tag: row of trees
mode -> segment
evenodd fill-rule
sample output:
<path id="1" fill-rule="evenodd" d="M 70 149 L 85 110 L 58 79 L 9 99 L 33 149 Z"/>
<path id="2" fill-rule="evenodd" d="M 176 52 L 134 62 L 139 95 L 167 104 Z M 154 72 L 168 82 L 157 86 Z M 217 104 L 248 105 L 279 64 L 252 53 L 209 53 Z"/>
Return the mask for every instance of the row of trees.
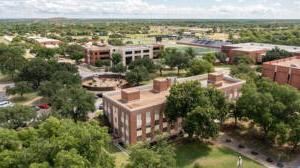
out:
<path id="1" fill-rule="evenodd" d="M 126 74 L 126 78 L 128 82 L 132 85 L 139 85 L 141 81 L 149 80 L 149 74 L 155 73 L 159 71 L 162 77 L 163 70 L 167 68 L 167 67 L 172 69 L 177 68 L 177 75 L 179 75 L 181 69 L 187 69 L 187 76 L 197 75 L 212 72 L 213 70 L 213 65 L 216 60 L 215 54 L 208 54 L 201 58 L 196 58 L 196 53 L 194 49 L 188 48 L 184 51 L 180 51 L 175 48 L 166 48 L 162 54 L 160 60 L 154 61 L 148 58 L 144 58 L 133 61 L 128 67 L 128 71 Z M 115 66 L 119 69 L 126 70 L 121 66 Z"/>
<path id="2" fill-rule="evenodd" d="M 53 105 L 54 114 L 56 114 L 62 117 L 72 117 L 75 121 L 80 120 L 87 120 L 87 113 L 95 110 L 93 96 L 85 91 L 81 86 L 81 80 L 76 66 L 66 63 L 59 63 L 55 60 L 44 57 L 39 57 L 29 60 L 29 61 L 24 58 L 25 53 L 23 48 L 19 46 L 0 44 L 0 61 L 1 65 L 0 69 L 1 73 L 7 74 L 11 75 L 15 83 L 15 87 L 7 89 L 7 93 L 12 95 L 17 94 L 23 96 L 23 94 L 31 92 L 37 92 L 48 100 L 49 103 Z M 77 53 L 74 48 L 68 51 L 70 54 L 73 50 L 75 55 Z M 28 118 L 24 117 L 22 122 L 29 122 Z M 11 115 L 11 118 L 17 119 L 17 116 Z"/>
<path id="3" fill-rule="evenodd" d="M 300 95 L 298 90 L 286 85 L 280 85 L 268 80 L 264 79 L 256 79 L 255 82 L 249 82 L 243 89 L 243 94 L 241 98 L 237 101 L 236 106 L 236 110 L 237 114 L 241 117 L 246 117 L 252 120 L 261 127 L 263 134 L 264 138 L 277 145 L 292 144 L 294 151 L 299 147 L 300 143 L 300 117 L 299 112 L 300 108 L 299 104 L 300 100 Z"/>

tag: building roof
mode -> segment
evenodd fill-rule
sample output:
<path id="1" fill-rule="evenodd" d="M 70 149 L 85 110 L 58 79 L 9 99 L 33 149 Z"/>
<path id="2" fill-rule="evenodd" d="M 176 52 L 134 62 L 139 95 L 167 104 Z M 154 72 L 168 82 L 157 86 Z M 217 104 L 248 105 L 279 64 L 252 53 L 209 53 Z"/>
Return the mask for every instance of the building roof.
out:
<path id="1" fill-rule="evenodd" d="M 110 46 L 100 46 L 92 45 L 90 46 L 85 46 L 86 49 L 91 51 L 95 51 L 110 50 L 111 49 Z"/>
<path id="2" fill-rule="evenodd" d="M 300 57 L 298 56 L 294 57 L 291 57 L 277 60 L 264 63 L 265 64 L 275 65 L 277 66 L 288 67 L 300 69 Z"/>
<path id="3" fill-rule="evenodd" d="M 262 43 L 238 43 L 240 44 L 235 44 L 223 45 L 224 47 L 228 47 L 237 48 L 233 50 L 249 52 L 265 50 L 271 50 L 277 47 L 281 49 L 285 50 L 292 53 L 300 53 L 300 46 L 296 46 L 278 45 Z"/>
<path id="4" fill-rule="evenodd" d="M 29 39 L 31 39 L 35 40 L 40 43 L 49 42 L 60 42 L 60 40 L 47 38 L 45 37 L 29 37 Z"/>
<path id="5" fill-rule="evenodd" d="M 169 90 L 158 92 L 154 92 L 153 90 L 153 86 L 154 85 L 150 84 L 148 85 L 137 87 L 135 87 L 134 90 L 140 90 L 140 99 L 132 101 L 126 102 L 122 101 L 121 98 L 121 91 L 116 91 L 105 93 L 103 96 L 120 105 L 126 109 L 130 111 L 133 111 L 142 109 L 155 106 L 156 105 L 164 104 L 166 100 L 166 98 L 169 94 Z M 207 74 L 205 75 L 201 75 L 184 78 L 171 78 L 174 84 L 175 83 L 183 83 L 189 81 L 199 81 L 202 87 L 207 87 L 209 83 L 208 79 L 208 75 Z M 231 76 L 224 75 L 224 77 L 222 81 L 223 85 L 221 87 L 217 87 L 217 89 L 221 89 L 240 84 L 245 83 L 245 81 L 244 81 L 230 77 Z"/>

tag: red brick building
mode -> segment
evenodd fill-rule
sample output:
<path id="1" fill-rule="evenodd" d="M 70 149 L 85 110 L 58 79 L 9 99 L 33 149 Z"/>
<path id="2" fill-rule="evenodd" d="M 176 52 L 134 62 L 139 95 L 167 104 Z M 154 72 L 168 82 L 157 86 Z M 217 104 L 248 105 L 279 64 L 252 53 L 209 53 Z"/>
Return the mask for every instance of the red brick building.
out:
<path id="1" fill-rule="evenodd" d="M 175 135 L 182 131 L 182 119 L 179 118 L 176 123 L 172 125 L 168 123 L 164 115 L 166 98 L 169 94 L 169 89 L 172 84 L 195 80 L 199 81 L 203 87 L 210 85 L 214 85 L 217 89 L 222 90 L 229 99 L 237 99 L 240 95 L 240 90 L 245 82 L 222 74 L 212 73 L 213 74 L 188 77 L 189 78 L 158 79 L 154 80 L 152 85 L 149 85 L 112 92 L 106 93 L 103 96 L 104 113 L 108 118 L 112 128 L 114 136 L 120 139 L 120 141 L 129 144 L 134 144 L 139 141 L 146 140 L 151 141 L 158 132 L 169 135 Z"/>
<path id="2" fill-rule="evenodd" d="M 85 63 L 95 65 L 95 64 L 97 61 L 98 60 L 110 60 L 111 56 L 111 52 L 112 52 L 110 47 L 106 46 L 96 46 L 92 45 L 94 46 L 89 46 L 85 48 Z"/>
<path id="3" fill-rule="evenodd" d="M 159 44 L 156 44 L 152 45 L 133 45 L 121 46 L 101 45 L 96 45 L 86 46 L 85 49 L 85 63 L 95 65 L 96 61 L 99 60 L 107 60 L 111 59 L 113 53 L 119 53 L 122 57 L 122 62 L 124 66 L 128 65 L 133 61 L 137 59 L 144 58 L 156 59 L 160 57 L 160 55 L 164 48 L 164 46 Z"/>
<path id="4" fill-rule="evenodd" d="M 295 55 L 300 55 L 300 47 L 294 46 L 276 45 L 260 43 L 239 43 L 241 44 L 236 44 L 226 45 L 222 46 L 221 51 L 227 55 L 229 59 L 229 63 L 232 63 L 235 56 L 247 56 L 251 58 L 255 63 L 261 63 L 262 61 L 263 56 L 265 56 L 267 51 L 271 50 L 276 47 L 287 51 Z"/>
<path id="5" fill-rule="evenodd" d="M 274 81 L 280 84 L 288 84 L 298 89 L 300 89 L 300 56 L 294 56 L 296 57 L 292 57 L 273 61 L 263 63 L 263 69 L 262 76 L 265 77 L 269 78 Z"/>

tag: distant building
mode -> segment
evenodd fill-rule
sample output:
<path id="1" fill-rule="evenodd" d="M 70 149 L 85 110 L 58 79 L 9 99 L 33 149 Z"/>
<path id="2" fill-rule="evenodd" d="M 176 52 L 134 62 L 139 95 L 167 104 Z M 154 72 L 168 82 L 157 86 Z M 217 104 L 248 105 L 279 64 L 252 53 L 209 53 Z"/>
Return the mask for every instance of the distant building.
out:
<path id="1" fill-rule="evenodd" d="M 105 93 L 103 97 L 104 114 L 107 116 L 113 130 L 114 137 L 119 139 L 122 142 L 128 144 L 134 144 L 139 141 L 146 140 L 150 141 L 160 132 L 169 135 L 176 135 L 182 131 L 182 119 L 179 118 L 175 124 L 168 123 L 164 114 L 165 108 L 166 98 L 169 94 L 169 90 L 172 84 L 181 83 L 188 81 L 199 81 L 203 87 L 207 87 L 209 85 L 215 86 L 219 90 L 223 91 L 228 99 L 237 99 L 240 95 L 240 90 L 245 82 L 219 73 L 210 73 L 212 74 L 196 76 L 185 78 L 180 78 L 158 79 L 154 80 L 152 85 L 149 85 Z"/>
<path id="2" fill-rule="evenodd" d="M 294 56 L 296 57 L 292 57 L 273 61 L 263 63 L 263 67 L 262 76 L 265 77 L 269 78 L 274 81 L 280 84 L 288 84 L 298 89 L 300 89 L 300 56 Z"/>
<path id="3" fill-rule="evenodd" d="M 62 42 L 60 40 L 52 39 L 41 37 L 29 37 L 29 39 L 31 39 L 35 41 L 40 44 L 40 45 L 45 47 L 48 48 L 55 48 L 59 47 L 59 46 Z"/>
<path id="4" fill-rule="evenodd" d="M 221 51 L 227 55 L 229 59 L 229 63 L 232 63 L 235 56 L 241 56 L 241 55 L 250 57 L 255 63 L 260 63 L 262 62 L 262 58 L 266 55 L 266 52 L 271 50 L 277 47 L 283 50 L 285 50 L 295 55 L 300 55 L 300 47 L 296 46 L 277 45 L 260 43 L 241 43 L 239 44 L 235 44 L 223 45 L 221 49 Z"/>
<path id="5" fill-rule="evenodd" d="M 178 41 L 177 40 L 177 44 L 189 45 L 193 46 L 206 47 L 210 48 L 221 49 L 222 46 L 227 45 L 233 44 L 230 42 L 219 40 L 213 40 L 205 39 L 201 39 L 197 40 L 199 39 L 187 38 L 183 38 L 185 39 L 182 39 Z"/>
<path id="6" fill-rule="evenodd" d="M 160 55 L 164 48 L 164 46 L 159 44 L 149 45 L 135 45 L 117 46 L 105 45 L 101 44 L 103 45 L 93 45 L 85 46 L 85 63 L 95 65 L 96 61 L 99 60 L 107 60 L 111 59 L 112 54 L 115 53 L 120 53 L 122 57 L 123 65 L 128 65 L 133 61 L 137 59 L 143 58 L 158 59 Z"/>

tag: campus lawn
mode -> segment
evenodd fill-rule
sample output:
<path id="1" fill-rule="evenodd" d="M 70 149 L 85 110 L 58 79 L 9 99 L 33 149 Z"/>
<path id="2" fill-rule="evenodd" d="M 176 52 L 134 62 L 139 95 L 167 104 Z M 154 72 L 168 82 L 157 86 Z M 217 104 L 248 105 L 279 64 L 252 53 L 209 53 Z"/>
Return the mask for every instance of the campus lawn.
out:
<path id="1" fill-rule="evenodd" d="M 177 44 L 173 44 L 175 45 L 167 45 L 166 48 L 170 47 L 171 48 L 176 48 L 180 51 L 183 51 L 187 49 L 188 48 L 193 48 L 198 55 L 200 55 L 204 53 L 208 53 L 213 52 L 211 53 L 215 52 L 215 50 L 210 48 L 202 47 L 193 46 L 185 45 Z"/>
<path id="2" fill-rule="evenodd" d="M 236 167 L 237 161 L 239 154 L 231 150 L 226 148 L 203 144 L 198 142 L 185 142 L 187 143 L 177 145 L 176 148 L 176 158 L 178 167 L 183 168 L 193 168 L 194 164 L 198 163 L 201 168 L 221 168 L 219 167 L 226 168 L 232 168 Z M 243 158 L 243 168 L 262 168 L 264 167 L 244 157 Z"/>

